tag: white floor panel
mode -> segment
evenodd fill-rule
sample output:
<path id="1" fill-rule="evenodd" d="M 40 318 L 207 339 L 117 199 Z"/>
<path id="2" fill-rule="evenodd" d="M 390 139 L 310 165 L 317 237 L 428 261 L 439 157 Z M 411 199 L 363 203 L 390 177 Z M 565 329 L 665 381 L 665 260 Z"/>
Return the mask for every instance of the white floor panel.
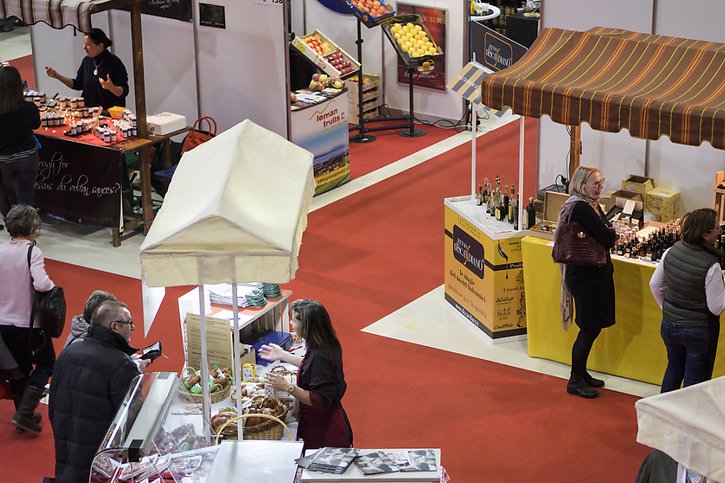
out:
<path id="1" fill-rule="evenodd" d="M 527 355 L 527 342 L 525 338 L 509 341 L 493 341 L 444 300 L 444 285 L 437 288 L 362 330 L 365 332 L 455 353 L 567 379 L 569 376 L 570 366 L 543 359 L 532 358 Z M 613 390 L 642 397 L 657 394 L 661 391 L 658 386 L 605 374 L 591 373 L 604 380 L 607 388 Z"/>

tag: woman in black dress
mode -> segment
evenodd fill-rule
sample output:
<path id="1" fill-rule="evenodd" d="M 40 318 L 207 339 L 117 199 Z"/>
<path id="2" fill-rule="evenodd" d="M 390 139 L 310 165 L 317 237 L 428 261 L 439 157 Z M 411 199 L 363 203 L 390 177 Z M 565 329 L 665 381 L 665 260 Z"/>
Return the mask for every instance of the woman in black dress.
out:
<path id="1" fill-rule="evenodd" d="M 587 166 L 579 166 L 573 175 L 570 184 L 570 197 L 562 206 L 559 217 L 559 224 L 567 222 L 580 224 L 586 234 L 603 246 L 606 252 L 606 262 L 599 266 L 591 266 L 563 265 L 563 278 L 566 290 L 573 296 L 576 313 L 575 323 L 580 329 L 572 349 L 572 363 L 571 376 L 567 384 L 567 392 L 586 398 L 595 398 L 599 394 L 596 388 L 604 387 L 604 381 L 592 377 L 586 370 L 587 361 L 594 342 L 603 328 L 612 326 L 615 322 L 615 305 L 613 273 L 613 266 L 608 252 L 614 245 L 618 236 L 607 220 L 599 204 L 604 185 L 604 180 L 599 169 Z M 571 314 L 566 313 L 564 317 L 567 329 Z"/>

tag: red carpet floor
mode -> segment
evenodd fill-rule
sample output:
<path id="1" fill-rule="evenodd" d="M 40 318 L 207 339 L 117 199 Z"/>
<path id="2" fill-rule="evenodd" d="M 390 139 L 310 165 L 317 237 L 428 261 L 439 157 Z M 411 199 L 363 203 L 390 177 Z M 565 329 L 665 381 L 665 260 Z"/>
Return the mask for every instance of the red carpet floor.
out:
<path id="1" fill-rule="evenodd" d="M 502 482 L 632 482 L 648 449 L 636 443 L 635 397 L 605 390 L 598 400 L 585 400 L 565 394 L 564 380 L 361 332 L 365 327 L 443 283 L 443 198 L 464 194 L 469 190 L 470 146 L 465 145 L 313 213 L 304 236 L 297 279 L 285 287 L 294 291 L 294 297 L 316 298 L 327 305 L 343 344 L 348 391 L 344 400 L 355 434 L 357 447 L 442 447 L 443 462 L 455 483 Z M 52 471 L 52 439 L 48 427 L 39 437 L 16 436 L 9 421 L 11 402 L 0 403 L 0 440 L 3 481 L 35 482 Z M 67 288 L 70 312 L 79 312 L 88 292 L 103 287 L 128 302 L 136 319 L 141 315 L 140 281 L 48 261 L 50 275 L 58 283 Z M 514 180 L 516 176 L 518 124 L 499 129 L 480 144 L 478 173 Z M 174 289 L 169 292 L 147 341 L 162 339 L 170 359 L 156 361 L 155 370 L 178 370 L 183 360 L 175 298 L 185 289 Z M 527 129 L 527 146 L 535 146 L 535 129 Z M 140 346 L 145 342 L 137 330 L 133 341 Z M 531 149 L 526 163 L 531 166 L 535 155 Z"/>
<path id="2" fill-rule="evenodd" d="M 397 134 L 400 129 L 380 131 L 369 133 L 376 137 L 376 141 L 362 144 L 350 142 L 351 179 L 355 179 L 412 154 L 458 133 L 455 129 L 445 129 L 433 126 L 415 124 L 416 129 L 423 129 L 427 133 L 419 137 L 404 137 Z M 366 123 L 365 127 L 400 125 L 402 121 L 392 123 L 388 122 Z M 350 133 L 355 135 L 356 131 Z"/>

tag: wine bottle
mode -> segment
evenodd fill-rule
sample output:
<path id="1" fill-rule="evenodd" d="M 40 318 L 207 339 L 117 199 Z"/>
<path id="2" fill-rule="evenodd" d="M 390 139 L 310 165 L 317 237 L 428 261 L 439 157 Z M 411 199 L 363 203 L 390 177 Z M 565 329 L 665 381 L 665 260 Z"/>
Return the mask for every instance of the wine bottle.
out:
<path id="1" fill-rule="evenodd" d="M 481 185 L 478 186 L 478 191 L 476 194 L 476 204 L 477 206 L 481 206 L 483 203 L 483 186 Z"/>
<path id="2" fill-rule="evenodd" d="M 508 185 L 505 185 L 504 193 L 503 197 L 502 206 L 503 213 L 502 211 L 502 220 L 508 220 L 509 216 L 508 217 L 509 211 L 509 198 Z"/>
<path id="3" fill-rule="evenodd" d="M 533 197 L 529 197 L 529 201 L 528 205 L 526 209 L 527 213 L 527 229 L 531 229 L 536 223 L 536 217 L 535 208 L 533 200 Z"/>

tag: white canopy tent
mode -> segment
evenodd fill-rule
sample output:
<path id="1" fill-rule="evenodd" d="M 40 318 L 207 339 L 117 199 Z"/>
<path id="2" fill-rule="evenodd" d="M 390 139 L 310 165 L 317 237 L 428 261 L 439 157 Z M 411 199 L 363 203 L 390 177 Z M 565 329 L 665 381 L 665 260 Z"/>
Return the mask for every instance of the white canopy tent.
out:
<path id="1" fill-rule="evenodd" d="M 284 283 L 294 278 L 300 245 L 315 187 L 313 172 L 313 155 L 276 134 L 246 120 L 207 142 L 184 154 L 171 182 L 163 204 L 140 250 L 143 279 L 151 287 L 199 284 L 200 307 L 204 307 L 204 284 L 231 282 L 233 288 L 235 385 L 240 385 L 238 326 L 236 283 L 258 281 Z M 204 309 L 201 314 L 202 385 L 204 392 L 203 416 L 205 433 L 209 433 L 210 406 Z M 237 398 L 237 409 L 241 414 L 241 398 Z M 243 429 L 239 424 L 239 439 Z"/>
<path id="2" fill-rule="evenodd" d="M 641 399 L 635 403 L 638 420 L 638 442 L 660 450 L 668 455 L 681 465 L 702 474 L 712 480 L 721 482 L 725 481 L 725 376 L 674 391 Z"/>

